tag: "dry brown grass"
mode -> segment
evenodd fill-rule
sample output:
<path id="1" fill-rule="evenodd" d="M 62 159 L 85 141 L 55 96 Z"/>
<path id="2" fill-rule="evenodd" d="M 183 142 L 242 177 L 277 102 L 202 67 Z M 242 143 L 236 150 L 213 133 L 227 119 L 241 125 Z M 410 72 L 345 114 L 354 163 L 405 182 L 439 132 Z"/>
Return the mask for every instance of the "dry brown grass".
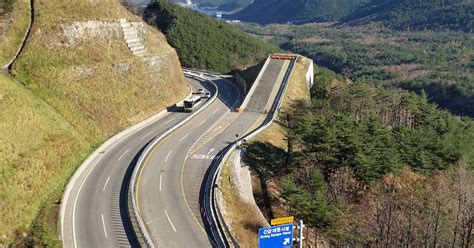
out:
<path id="1" fill-rule="evenodd" d="M 228 226 L 232 229 L 231 231 L 241 247 L 256 247 L 258 243 L 258 229 L 264 225 L 258 221 L 259 217 L 253 205 L 243 202 L 233 182 L 225 179 L 230 177 L 231 173 L 230 164 L 226 163 L 221 175 L 223 179 L 221 181 L 220 188 L 223 195 L 224 205 L 224 217 Z"/>
<path id="2" fill-rule="evenodd" d="M 310 62 L 307 58 L 302 57 L 296 64 L 294 70 L 290 79 L 288 87 L 282 104 L 282 109 L 284 113 L 288 113 L 293 114 L 297 112 L 296 105 L 301 101 L 305 101 L 310 99 L 309 91 L 306 85 L 306 81 L 305 76 L 307 70 Z M 256 136 L 255 139 L 256 141 L 267 142 L 271 143 L 272 145 L 287 151 L 287 145 L 286 136 L 284 128 L 279 121 L 275 121 L 265 130 Z M 284 118 L 283 116 L 279 118 Z"/>
<path id="3" fill-rule="evenodd" d="M 246 203 L 241 199 L 231 180 L 221 180 L 221 188 L 225 203 L 225 216 L 227 223 L 233 228 L 232 232 L 241 247 L 255 247 L 258 242 L 258 228 L 263 225 L 258 221 L 259 217 L 253 206 Z M 290 80 L 282 107 L 285 112 L 290 113 L 295 112 L 295 106 L 297 102 L 304 100 L 309 100 L 309 93 L 306 84 L 305 75 L 310 61 L 303 58 L 297 62 Z M 263 142 L 268 142 L 275 146 L 285 150 L 287 149 L 287 143 L 284 127 L 276 121 L 265 130 L 256 136 L 255 140 Z M 260 183 L 257 176 L 255 174 L 252 178 L 253 193 L 260 205 L 264 205 L 262 203 Z M 271 183 L 267 185 L 271 197 L 278 198 L 279 193 L 277 185 Z M 277 217 L 286 215 L 286 212 L 278 205 L 272 206 L 272 211 Z M 231 176 L 230 165 L 227 163 L 222 172 L 222 178 L 226 179 Z"/>
<path id="4" fill-rule="evenodd" d="M 28 29 L 30 18 L 30 9 L 29 0 L 18 0 L 14 2 L 13 11 L 9 14 L 11 14 L 12 22 L 9 21 L 10 15 L 8 15 L 6 21 L 5 19 L 3 23 L 8 31 L 2 36 L 0 36 L 0 66 L 7 64 L 14 56 L 18 50 Z"/>
<path id="5" fill-rule="evenodd" d="M 387 69 L 391 72 L 397 75 L 399 80 L 411 80 L 421 76 L 426 76 L 428 72 L 425 70 L 421 69 L 421 65 L 419 64 L 401 64 L 399 65 L 391 65 L 387 66 Z"/>
<path id="6" fill-rule="evenodd" d="M 313 37 L 309 37 L 302 39 L 301 40 L 302 43 L 311 44 L 327 44 L 332 42 L 332 40 L 330 39 L 325 38 L 318 36 L 311 36 Z"/>
<path id="7" fill-rule="evenodd" d="M 25 231 L 30 223 L 35 217 L 44 198 L 48 197 L 52 190 L 62 186 L 68 175 L 89 150 L 89 145 L 80 134 L 58 113 L 36 97 L 30 92 L 7 76 L 0 74 L 0 200 L 0 244 L 8 244 L 16 230 Z"/>

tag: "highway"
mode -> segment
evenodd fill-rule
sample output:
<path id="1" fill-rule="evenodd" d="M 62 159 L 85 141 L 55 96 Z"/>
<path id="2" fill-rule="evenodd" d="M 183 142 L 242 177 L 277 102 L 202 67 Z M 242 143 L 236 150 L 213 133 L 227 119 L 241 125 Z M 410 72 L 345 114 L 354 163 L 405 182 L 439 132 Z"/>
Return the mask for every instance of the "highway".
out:
<path id="1" fill-rule="evenodd" d="M 204 75 L 209 79 L 213 79 L 218 88 L 218 98 L 196 116 L 159 143 L 150 153 L 138 174 L 136 198 L 138 211 L 145 224 L 147 231 L 156 247 L 212 247 L 212 241 L 207 234 L 205 224 L 202 220 L 206 217 L 199 204 L 200 191 L 204 176 L 216 155 L 224 148 L 247 132 L 256 128 L 262 123 L 265 116 L 266 106 L 270 106 L 288 68 L 288 63 L 272 60 L 255 90 L 248 103 L 251 108 L 241 113 L 231 111 L 243 102 L 242 92 L 232 83 L 224 79 L 214 76 Z M 137 161 L 147 144 L 157 136 L 184 120 L 190 114 L 175 111 L 171 108 L 167 113 L 143 127 L 115 141 L 96 154 L 87 166 L 82 167 L 77 171 L 69 184 L 63 197 L 61 212 L 61 236 L 64 247 L 136 247 L 140 245 L 129 219 L 128 191 L 130 178 Z M 205 88 L 214 93 L 207 83 L 201 83 L 195 80 L 187 79 L 193 88 Z"/>
<path id="2" fill-rule="evenodd" d="M 165 113 L 160 119 L 153 122 L 110 145 L 107 150 L 101 150 L 99 154 L 82 173 L 79 173 L 77 180 L 71 183 L 71 191 L 66 193 L 63 199 L 64 211 L 61 221 L 63 243 L 64 247 L 105 247 L 136 246 L 138 242 L 131 227 L 126 206 L 128 184 L 130 175 L 143 148 L 157 135 L 180 122 L 190 114 L 176 111 L 171 107 L 169 112 Z M 187 78 L 191 88 L 203 88 L 200 82 Z"/>
<path id="3" fill-rule="evenodd" d="M 216 155 L 224 148 L 247 132 L 256 128 L 263 120 L 264 115 L 259 112 L 265 110 L 265 106 L 270 105 L 282 81 L 289 64 L 281 61 L 272 60 L 269 64 L 270 72 L 266 71 L 255 91 L 256 96 L 251 96 L 248 106 L 258 106 L 242 113 L 230 112 L 234 107 L 239 106 L 243 100 L 240 91 L 231 83 L 222 80 L 216 81 L 219 91 L 219 96 L 217 100 L 202 112 L 155 147 L 147 159 L 138 177 L 137 203 L 140 214 L 145 223 L 147 231 L 156 247 L 212 247 L 212 242 L 208 237 L 203 221 L 204 215 L 199 204 L 200 191 L 204 176 Z"/>

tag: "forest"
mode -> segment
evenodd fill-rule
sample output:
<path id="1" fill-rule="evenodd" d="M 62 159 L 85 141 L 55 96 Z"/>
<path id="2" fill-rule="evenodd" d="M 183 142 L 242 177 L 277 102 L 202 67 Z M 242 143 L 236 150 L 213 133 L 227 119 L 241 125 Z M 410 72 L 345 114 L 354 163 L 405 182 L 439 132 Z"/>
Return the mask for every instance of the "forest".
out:
<path id="1" fill-rule="evenodd" d="M 426 94 L 419 95 L 398 89 L 386 89 L 367 84 L 347 82 L 344 77 L 324 68 L 318 68 L 315 74 L 315 85 L 312 89 L 312 101 L 301 103 L 300 112 L 283 114 L 280 119 L 286 128 L 287 150 L 275 147 L 270 143 L 254 142 L 247 145 L 243 161 L 254 168 L 264 182 L 277 182 L 282 196 L 272 200 L 273 204 L 284 206 L 287 212 L 300 218 L 318 233 L 319 240 L 324 240 L 335 246 L 362 246 L 385 247 L 401 246 L 416 247 L 426 246 L 433 247 L 440 246 L 469 247 L 473 244 L 474 206 L 474 123 L 471 118 L 458 118 L 428 102 Z"/>
<path id="2" fill-rule="evenodd" d="M 474 66 L 472 55 L 474 51 L 474 35 L 461 32 L 408 32 L 398 31 L 381 27 L 376 24 L 355 27 L 339 26 L 328 23 L 301 25 L 274 25 L 262 26 L 251 24 L 238 25 L 242 30 L 258 36 L 279 46 L 284 49 L 310 57 L 319 65 L 335 71 L 355 82 L 365 82 L 375 85 L 382 85 L 389 88 L 394 87 L 406 89 L 420 94 L 424 91 L 428 96 L 429 101 L 456 114 L 474 117 L 474 78 L 472 73 Z"/>
<path id="3" fill-rule="evenodd" d="M 457 0 L 431 0 L 427 1 L 407 0 L 393 1 L 377 0 L 373 0 L 355 11 L 351 14 L 341 19 L 340 22 L 348 23 L 352 25 L 365 24 L 372 22 L 381 22 L 387 27 L 399 30 L 454 30 L 466 32 L 471 32 L 474 27 L 474 5 L 471 1 Z"/>
<path id="4" fill-rule="evenodd" d="M 198 3 L 200 7 L 216 7 L 222 10 L 233 10 L 242 8 L 247 6 L 253 1 L 251 0 L 199 0 L 197 1 L 192 1 Z"/>
<path id="5" fill-rule="evenodd" d="M 227 23 L 219 21 L 193 10 L 179 7 L 164 0 L 156 0 L 147 6 L 144 12 L 144 19 L 151 25 L 162 31 L 166 36 L 167 40 L 177 51 L 181 62 L 184 67 L 210 70 L 220 72 L 228 72 L 234 69 L 242 69 L 258 63 L 272 52 L 280 50 L 276 46 L 266 43 L 256 38 L 244 33 Z"/>
<path id="6" fill-rule="evenodd" d="M 246 8 L 239 12 L 228 16 L 231 19 L 238 19 L 247 22 L 253 22 L 262 24 L 277 23 L 285 23 L 289 22 L 296 23 L 302 23 L 320 21 L 333 21 L 343 17 L 349 14 L 367 2 L 367 0 L 321 0 L 317 1 L 313 0 L 256 0 Z"/>
<path id="7" fill-rule="evenodd" d="M 457 0 L 337 0 L 257 0 L 246 8 L 239 12 L 229 16 L 230 19 L 238 19 L 247 22 L 251 22 L 263 24 L 276 23 L 288 23 L 299 24 L 315 22 L 334 21 L 344 24 L 355 25 L 365 24 L 376 22 L 393 29 L 402 30 L 442 30 L 461 31 L 471 33 L 474 26 L 474 5 L 471 1 Z"/>

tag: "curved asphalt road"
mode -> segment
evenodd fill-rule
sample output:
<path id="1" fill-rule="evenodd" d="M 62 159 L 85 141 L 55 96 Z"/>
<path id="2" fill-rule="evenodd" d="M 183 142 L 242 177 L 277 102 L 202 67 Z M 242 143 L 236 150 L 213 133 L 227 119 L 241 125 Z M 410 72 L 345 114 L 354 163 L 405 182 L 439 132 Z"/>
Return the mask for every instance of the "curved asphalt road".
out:
<path id="1" fill-rule="evenodd" d="M 139 212 L 145 223 L 148 233 L 156 247 L 212 247 L 201 218 L 206 218 L 202 212 L 199 203 L 200 191 L 204 176 L 216 154 L 246 132 L 255 128 L 263 122 L 265 115 L 259 113 L 272 103 L 288 68 L 289 62 L 271 60 L 270 71 L 265 71 L 265 75 L 256 88 L 255 92 L 260 92 L 257 97 L 251 96 L 249 106 L 258 106 L 255 110 L 238 113 L 229 111 L 234 107 L 239 105 L 242 100 L 239 90 L 229 82 L 222 80 L 215 81 L 219 89 L 219 96 L 217 100 L 198 115 L 157 145 L 151 152 L 139 174 L 137 185 L 137 201 Z"/>
<path id="2" fill-rule="evenodd" d="M 104 151 L 88 166 L 74 183 L 71 192 L 67 197 L 64 214 L 62 221 L 63 246 L 68 247 L 109 247 L 134 246 L 138 244 L 128 218 L 126 195 L 130 176 L 138 158 L 146 144 L 156 136 L 180 122 L 190 114 L 174 111 L 172 109 L 158 120 L 121 139 Z M 191 88 L 204 88 L 198 81 L 188 78 Z"/>
<path id="3" fill-rule="evenodd" d="M 264 115 L 257 112 L 246 111 L 242 114 L 229 111 L 242 102 L 242 96 L 238 89 L 230 82 L 214 77 L 213 80 L 219 88 L 219 97 L 198 115 L 159 144 L 151 153 L 139 175 L 137 192 L 139 211 L 156 247 L 208 247 L 212 246 L 203 226 L 199 202 L 199 194 L 204 175 L 216 154 L 226 146 L 247 130 L 255 128 L 263 119 Z M 169 112 L 158 120 L 119 140 L 100 153 L 85 170 L 81 173 L 73 184 L 71 192 L 65 196 L 64 206 L 65 210 L 61 220 L 63 246 L 68 247 L 126 247 L 139 245 L 128 219 L 127 204 L 127 192 L 130 176 L 137 160 L 146 144 L 156 136 L 183 120 L 189 114 L 178 112 Z M 274 93 L 278 87 L 287 68 L 286 64 L 276 68 L 276 72 L 261 82 L 255 92 L 260 92 L 259 88 L 266 88 L 265 97 L 252 97 L 249 104 L 262 107 L 273 102 Z M 190 81 L 194 87 L 202 87 L 195 81 Z"/>

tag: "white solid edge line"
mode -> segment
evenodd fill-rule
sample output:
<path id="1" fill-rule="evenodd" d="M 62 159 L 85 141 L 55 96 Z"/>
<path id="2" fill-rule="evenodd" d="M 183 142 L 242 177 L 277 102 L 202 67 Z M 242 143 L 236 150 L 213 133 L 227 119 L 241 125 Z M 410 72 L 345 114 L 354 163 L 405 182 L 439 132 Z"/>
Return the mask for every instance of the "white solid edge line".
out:
<path id="1" fill-rule="evenodd" d="M 182 142 L 189 134 L 190 133 L 186 133 L 179 141 L 180 142 Z"/>
<path id="2" fill-rule="evenodd" d="M 172 152 L 172 150 L 170 150 L 167 155 L 165 159 L 165 161 L 166 163 L 169 157 Z"/>
<path id="3" fill-rule="evenodd" d="M 170 224 L 174 231 L 174 232 L 178 232 L 177 231 L 168 214 L 166 210 L 164 210 L 164 212 Z"/>
<path id="4" fill-rule="evenodd" d="M 120 141 L 130 136 L 134 133 L 145 128 L 149 125 L 155 122 L 160 120 L 171 113 L 167 109 L 163 109 L 163 110 L 152 116 L 134 125 L 129 127 L 125 130 L 116 134 L 111 138 L 102 144 L 101 146 L 88 156 L 88 157 L 76 170 L 67 184 L 65 188 L 65 192 L 62 197 L 62 201 L 59 214 L 61 219 L 60 221 L 61 225 L 61 234 L 59 235 L 63 245 L 65 241 L 64 237 L 65 227 L 64 223 L 66 214 L 66 206 L 69 201 L 68 200 L 77 181 L 90 164 L 100 155 L 99 151 L 110 147 L 111 146 L 115 146 L 115 143 Z M 73 233 L 74 247 L 77 247 L 75 240 L 74 220 L 73 222 Z M 75 216 L 75 212 L 73 209 L 73 221 Z M 188 96 L 192 95 L 192 89 Z M 77 203 L 77 197 L 74 202 Z"/>
<path id="5" fill-rule="evenodd" d="M 127 152 L 129 152 L 130 149 L 127 149 L 119 158 L 118 160 L 120 161 Z"/>
<path id="6" fill-rule="evenodd" d="M 159 191 L 162 191 L 162 178 L 163 174 L 160 174 L 159 187 Z"/>
<path id="7" fill-rule="evenodd" d="M 102 221 L 104 233 L 106 238 L 108 238 L 108 237 L 107 233 L 104 219 L 104 215 L 102 213 L 101 215 Z"/>
<path id="8" fill-rule="evenodd" d="M 108 177 L 103 187 L 103 190 L 101 191 L 105 191 L 107 185 L 109 181 L 110 177 Z"/>
<path id="9" fill-rule="evenodd" d="M 100 157 L 94 165 L 86 175 L 79 188 L 74 201 L 73 210 L 72 222 L 73 233 L 74 247 L 77 248 L 77 242 L 75 228 L 75 217 L 77 202 L 81 191 L 83 186 L 86 181 L 88 177 L 100 161 L 103 157 Z"/>

